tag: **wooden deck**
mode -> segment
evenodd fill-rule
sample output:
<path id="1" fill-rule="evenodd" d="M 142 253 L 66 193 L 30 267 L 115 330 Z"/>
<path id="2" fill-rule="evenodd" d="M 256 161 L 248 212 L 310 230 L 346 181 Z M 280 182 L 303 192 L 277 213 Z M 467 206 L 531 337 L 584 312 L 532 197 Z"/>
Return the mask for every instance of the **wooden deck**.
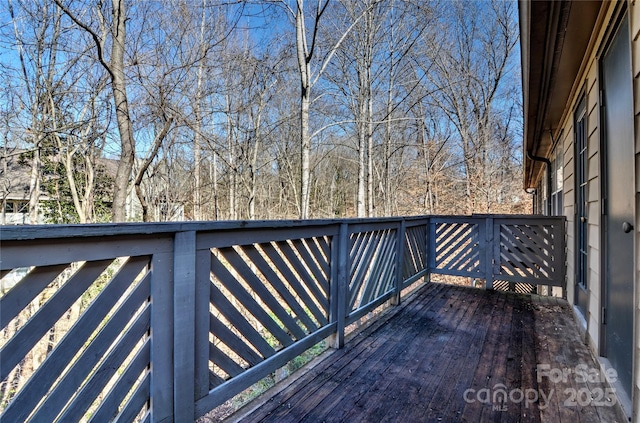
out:
<path id="1" fill-rule="evenodd" d="M 606 422 L 623 421 L 609 395 L 608 385 L 594 380 L 597 365 L 586 346 L 582 343 L 567 302 L 555 298 L 507 293 L 432 283 L 359 334 L 342 349 L 334 352 L 286 387 L 275 388 L 275 396 L 249 405 L 231 418 L 245 422 L 418 422 L 488 421 L 503 422 Z"/>

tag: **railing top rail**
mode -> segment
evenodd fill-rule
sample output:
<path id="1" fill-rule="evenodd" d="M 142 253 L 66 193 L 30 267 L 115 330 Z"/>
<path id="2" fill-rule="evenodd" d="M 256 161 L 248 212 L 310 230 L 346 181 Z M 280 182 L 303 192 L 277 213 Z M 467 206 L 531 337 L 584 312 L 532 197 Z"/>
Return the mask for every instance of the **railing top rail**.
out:
<path id="1" fill-rule="evenodd" d="M 553 216 L 538 214 L 473 214 L 469 217 L 485 218 L 504 219 L 527 219 L 548 220 L 552 221 L 557 220 L 566 220 L 566 216 Z"/>
<path id="2" fill-rule="evenodd" d="M 44 238 L 86 237 L 149 234 L 157 234 L 196 231 L 201 232 L 272 228 L 297 228 L 340 225 L 342 223 L 368 223 L 376 221 L 387 222 L 395 222 L 403 219 L 399 218 L 373 219 L 329 219 L 307 220 L 267 220 L 245 221 L 214 221 L 172 222 L 100 224 L 45 225 L 22 225 L 18 226 L 8 225 L 4 226 L 0 225 L 0 241 L 37 239 Z"/>
<path id="3" fill-rule="evenodd" d="M 443 219 L 474 219 L 490 217 L 504 219 L 543 219 L 556 220 L 563 217 L 558 217 L 535 215 L 496 215 L 475 214 L 471 215 L 431 215 L 366 218 L 293 220 L 217 221 L 169 222 L 139 223 L 76 224 L 66 225 L 0 225 L 0 241 L 28 240 L 34 239 L 85 237 L 164 234 L 191 231 L 205 232 L 210 231 L 222 231 L 252 229 L 300 228 L 339 225 L 345 223 L 352 225 L 357 224 L 396 223 L 403 220 L 407 222 L 419 221 L 432 218 Z"/>

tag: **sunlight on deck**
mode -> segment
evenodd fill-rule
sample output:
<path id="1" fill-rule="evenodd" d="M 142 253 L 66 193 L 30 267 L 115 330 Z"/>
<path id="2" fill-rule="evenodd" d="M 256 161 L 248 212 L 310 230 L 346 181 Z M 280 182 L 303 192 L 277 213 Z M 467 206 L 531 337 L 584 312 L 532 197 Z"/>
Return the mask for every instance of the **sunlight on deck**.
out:
<path id="1" fill-rule="evenodd" d="M 245 422 L 334 421 L 491 421 L 584 422 L 621 421 L 610 387 L 600 380 L 599 367 L 580 338 L 568 302 L 558 298 L 500 292 L 433 283 L 424 286 L 400 308 L 395 308 L 346 344 L 344 349 L 336 351 L 288 386 L 276 388 L 231 418 Z"/>

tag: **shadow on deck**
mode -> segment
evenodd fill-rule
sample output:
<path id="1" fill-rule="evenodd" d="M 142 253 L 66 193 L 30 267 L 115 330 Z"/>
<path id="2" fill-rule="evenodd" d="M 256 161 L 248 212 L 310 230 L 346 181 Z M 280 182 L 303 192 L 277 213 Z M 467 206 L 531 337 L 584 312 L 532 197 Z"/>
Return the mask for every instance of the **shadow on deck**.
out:
<path id="1" fill-rule="evenodd" d="M 499 292 L 433 283 L 424 286 L 400 307 L 394 308 L 346 344 L 345 348 L 334 352 L 287 386 L 276 388 L 235 414 L 231 419 L 249 422 L 307 422 L 462 421 L 604 422 L 622 421 L 609 387 L 596 373 L 599 368 L 590 352 L 581 340 L 567 302 L 557 298 Z"/>

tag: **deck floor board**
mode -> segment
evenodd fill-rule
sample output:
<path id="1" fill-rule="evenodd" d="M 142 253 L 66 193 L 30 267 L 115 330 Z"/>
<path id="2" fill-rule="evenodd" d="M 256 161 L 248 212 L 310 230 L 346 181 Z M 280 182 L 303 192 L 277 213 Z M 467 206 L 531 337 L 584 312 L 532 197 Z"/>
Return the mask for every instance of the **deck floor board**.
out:
<path id="1" fill-rule="evenodd" d="M 238 412 L 232 419 L 250 422 L 404 422 L 432 421 L 540 422 L 609 422 L 622 421 L 616 407 L 594 403 L 571 405 L 570 393 L 580 391 L 595 393 L 607 387 L 599 382 L 581 380 L 574 371 L 561 381 L 537 374 L 540 365 L 548 365 L 550 369 L 575 369 L 580 363 L 588 370 L 598 369 L 593 357 L 581 340 L 569 306 L 565 301 L 530 295 L 507 293 L 433 283 L 426 285 L 408 301 L 393 309 L 348 342 L 344 349 L 335 351 L 312 369 L 249 413 Z M 505 396 L 498 392 L 503 386 Z"/>

